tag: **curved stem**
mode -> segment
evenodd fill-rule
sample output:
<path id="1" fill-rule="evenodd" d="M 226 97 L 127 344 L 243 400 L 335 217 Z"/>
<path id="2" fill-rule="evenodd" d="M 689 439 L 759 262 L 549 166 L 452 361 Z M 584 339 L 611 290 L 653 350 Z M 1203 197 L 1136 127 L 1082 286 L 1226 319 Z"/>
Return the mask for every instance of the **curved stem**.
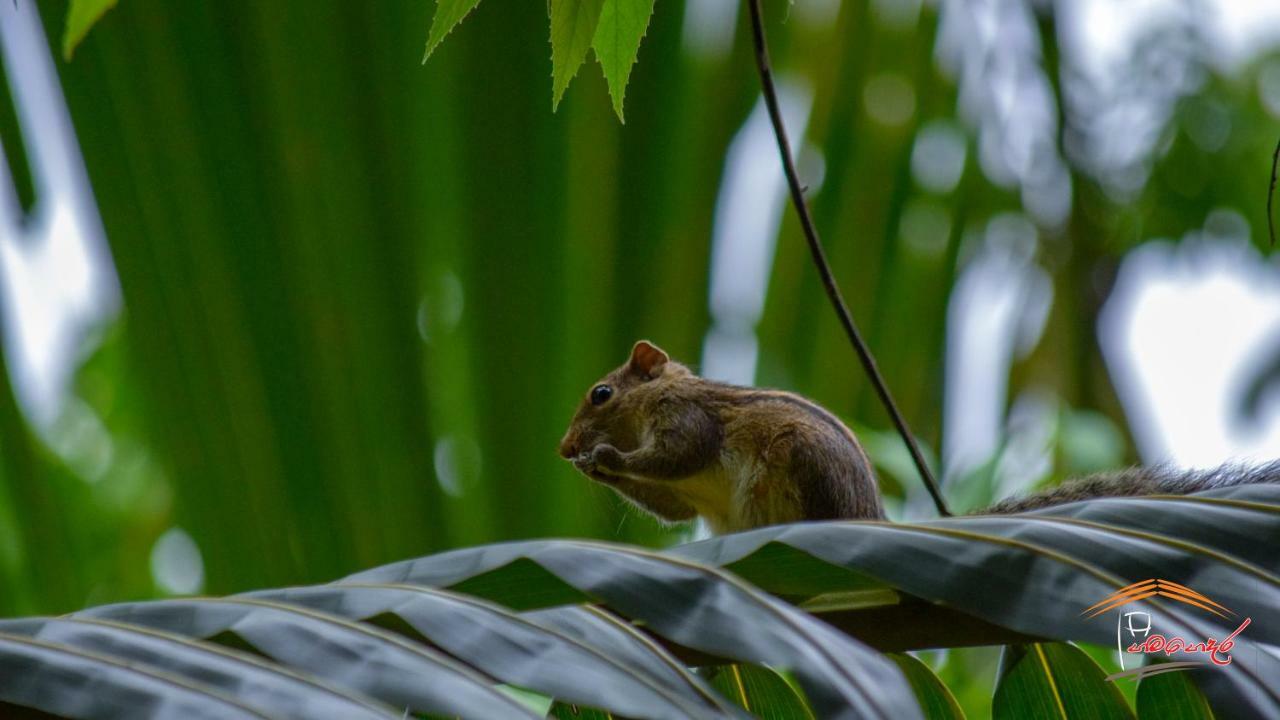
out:
<path id="1" fill-rule="evenodd" d="M 1277 180 L 1277 164 L 1280 163 L 1280 142 L 1279 140 L 1273 153 L 1269 186 L 1266 205 L 1266 211 L 1270 243 L 1273 248 L 1276 240 L 1273 211 L 1273 201 Z"/>
<path id="2" fill-rule="evenodd" d="M 916 467 L 941 516 L 951 515 L 915 439 L 893 399 L 872 355 L 855 324 L 833 276 L 806 201 L 794 162 L 791 146 L 784 127 L 770 63 L 762 15 L 761 0 L 748 0 L 751 15 L 755 56 L 765 102 L 773 128 L 792 201 L 797 213 L 813 259 L 829 299 L 875 390 L 899 434 L 907 446 Z"/>

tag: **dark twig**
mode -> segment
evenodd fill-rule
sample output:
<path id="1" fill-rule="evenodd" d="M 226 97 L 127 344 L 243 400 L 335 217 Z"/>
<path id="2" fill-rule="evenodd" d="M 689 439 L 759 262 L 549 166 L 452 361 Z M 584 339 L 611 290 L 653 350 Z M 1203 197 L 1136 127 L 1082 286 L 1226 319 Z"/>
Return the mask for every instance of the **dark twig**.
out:
<path id="1" fill-rule="evenodd" d="M 1277 180 L 1277 165 L 1280 160 L 1280 140 L 1278 140 L 1276 147 L 1273 153 L 1269 187 L 1266 206 L 1266 211 L 1270 242 L 1271 246 L 1274 247 L 1276 238 L 1272 207 Z"/>
<path id="2" fill-rule="evenodd" d="M 871 353 L 860 334 L 842 297 L 832 273 L 807 204 L 794 162 L 791 147 L 783 123 L 769 58 L 761 8 L 761 0 L 749 0 L 756 60 L 764 98 L 769 113 L 793 203 L 798 215 L 815 264 L 827 294 L 871 382 L 897 430 L 906 444 L 914 462 L 941 516 L 951 515 L 915 439 L 895 403 Z"/>

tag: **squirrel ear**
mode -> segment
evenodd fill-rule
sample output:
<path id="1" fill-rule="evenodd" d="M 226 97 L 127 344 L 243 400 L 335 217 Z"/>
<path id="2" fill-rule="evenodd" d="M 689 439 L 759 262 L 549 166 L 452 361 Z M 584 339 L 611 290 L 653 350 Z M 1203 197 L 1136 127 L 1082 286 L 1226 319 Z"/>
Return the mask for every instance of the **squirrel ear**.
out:
<path id="1" fill-rule="evenodd" d="M 629 362 L 629 371 L 646 378 L 654 378 L 660 373 L 662 368 L 669 360 L 668 355 L 661 349 L 645 340 L 641 340 L 634 345 Z"/>

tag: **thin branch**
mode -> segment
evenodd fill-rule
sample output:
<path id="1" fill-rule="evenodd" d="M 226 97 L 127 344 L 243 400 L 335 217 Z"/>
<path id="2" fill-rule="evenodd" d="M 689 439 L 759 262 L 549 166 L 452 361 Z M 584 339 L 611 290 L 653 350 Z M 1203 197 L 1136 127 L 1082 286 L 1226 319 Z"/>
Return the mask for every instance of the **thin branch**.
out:
<path id="1" fill-rule="evenodd" d="M 769 113 L 793 204 L 796 210 L 814 262 L 833 307 L 871 382 L 898 432 L 908 447 L 914 463 L 941 516 L 951 515 L 916 441 L 894 401 L 872 355 L 856 326 L 834 279 L 805 198 L 794 162 L 792 151 L 782 119 L 768 53 L 760 0 L 749 0 L 755 49 L 756 62 L 766 106 Z"/>
<path id="2" fill-rule="evenodd" d="M 1272 207 L 1277 180 L 1277 164 L 1280 159 L 1280 140 L 1278 140 L 1276 147 L 1273 153 L 1269 187 L 1266 206 L 1266 211 L 1270 242 L 1271 246 L 1274 247 L 1276 238 Z"/>

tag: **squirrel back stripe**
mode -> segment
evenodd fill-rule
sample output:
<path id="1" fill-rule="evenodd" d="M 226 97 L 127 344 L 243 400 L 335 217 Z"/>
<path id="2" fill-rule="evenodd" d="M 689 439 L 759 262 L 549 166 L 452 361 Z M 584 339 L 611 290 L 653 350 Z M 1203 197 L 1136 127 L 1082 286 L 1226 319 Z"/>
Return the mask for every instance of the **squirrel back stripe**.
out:
<path id="1" fill-rule="evenodd" d="M 748 388 L 730 385 L 718 384 L 716 385 L 738 393 L 730 399 L 731 404 L 741 404 L 774 401 L 787 403 L 802 410 L 820 422 L 824 423 L 837 433 L 845 437 L 856 447 L 860 447 L 852 431 L 831 413 L 814 402 L 789 392 L 775 390 Z"/>

